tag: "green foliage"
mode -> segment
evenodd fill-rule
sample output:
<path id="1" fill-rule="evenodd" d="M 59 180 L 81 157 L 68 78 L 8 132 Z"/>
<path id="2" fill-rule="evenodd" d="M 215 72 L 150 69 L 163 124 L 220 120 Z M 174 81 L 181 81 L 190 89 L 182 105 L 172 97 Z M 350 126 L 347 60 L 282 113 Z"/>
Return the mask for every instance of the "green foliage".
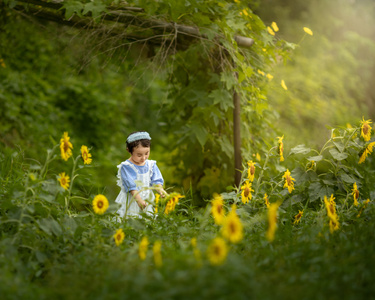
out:
<path id="1" fill-rule="evenodd" d="M 252 137 L 243 134 L 243 157 L 251 156 L 255 145 L 268 144 L 273 135 L 264 133 L 263 129 L 272 127 L 276 116 L 268 107 L 266 100 L 266 81 L 256 70 L 268 70 L 277 57 L 286 57 L 290 45 L 269 35 L 261 19 L 249 8 L 257 3 L 245 5 L 229 1 L 167 1 L 148 2 L 135 1 L 129 5 L 144 8 L 144 12 L 134 16 L 153 20 L 156 15 L 168 22 L 172 21 L 201 28 L 206 37 L 191 42 L 180 49 L 168 40 L 159 47 L 147 46 L 147 55 L 154 53 L 154 63 L 145 63 L 139 54 L 134 60 L 132 55 L 144 45 L 133 51 L 134 45 L 125 43 L 118 38 L 113 39 L 97 31 L 86 35 L 71 29 L 61 29 L 57 26 L 49 26 L 52 36 L 56 31 L 61 37 L 57 40 L 50 40 L 47 34 L 32 25 L 18 37 L 19 43 L 28 49 L 17 48 L 17 52 L 3 54 L 5 61 L 8 65 L 3 90 L 8 91 L 4 96 L 7 100 L 16 97 L 17 90 L 11 86 L 21 84 L 26 88 L 12 104 L 5 102 L 4 116 L 3 121 L 5 141 L 14 140 L 15 135 L 19 135 L 18 140 L 28 142 L 28 134 L 45 137 L 32 139 L 45 145 L 50 137 L 67 130 L 94 148 L 103 165 L 109 165 L 110 160 L 120 161 L 124 159 L 123 141 L 127 134 L 135 130 L 147 130 L 156 135 L 154 142 L 163 145 L 154 157 L 162 159 L 161 164 L 168 168 L 166 181 L 172 186 L 182 186 L 186 190 L 191 186 L 204 197 L 210 197 L 212 193 L 224 189 L 233 182 L 233 91 L 241 96 L 242 132 L 251 132 Z M 106 1 L 64 1 L 65 18 L 90 16 L 98 22 L 106 12 Z M 4 43 L 12 45 L 12 22 L 25 29 L 26 22 L 10 10 L 8 15 L 4 13 L 7 34 L 3 35 Z M 240 49 L 234 39 L 238 34 L 254 39 L 254 46 L 250 49 Z M 33 103 L 34 110 L 19 110 L 20 103 Z M 207 185 L 213 177 L 215 168 L 221 171 L 213 185 Z M 16 69 L 22 70 L 27 79 L 24 83 L 18 76 Z M 20 59 L 25 52 L 31 56 L 29 60 Z M 82 41 L 80 46 L 69 41 L 78 39 Z M 41 115 L 35 107 L 46 107 Z M 109 145 L 116 150 L 107 155 Z M 101 56 L 101 51 L 110 54 L 108 58 Z M 42 53 L 37 56 L 32 55 L 34 49 Z M 37 40 L 32 39 L 35 30 L 38 34 Z M 105 70 L 100 69 L 104 62 L 107 66 Z M 172 151 L 172 155 L 161 153 Z M 162 62 L 164 71 L 159 70 Z M 71 74 L 71 67 L 77 73 Z M 161 34 L 155 30 L 154 35 Z"/>
<path id="2" fill-rule="evenodd" d="M 46 163 L 40 168 L 24 159 L 22 153 L 9 151 L 1 154 L 0 182 L 1 186 L 0 217 L 0 267 L 1 271 L 0 290 L 4 299 L 14 299 L 26 296 L 30 299 L 39 299 L 43 297 L 104 299 L 109 298 L 195 298 L 211 299 L 216 296 L 225 299 L 235 297 L 294 299 L 315 299 L 319 297 L 367 299 L 373 292 L 374 263 L 372 259 L 375 245 L 372 241 L 375 208 L 371 200 L 365 208 L 360 197 L 360 206 L 356 207 L 342 202 L 342 195 L 336 191 L 340 229 L 330 234 L 325 206 L 316 205 L 305 207 L 303 216 L 298 224 L 292 224 L 298 207 L 288 204 L 279 209 L 276 234 L 273 243 L 265 239 L 267 207 L 255 197 L 249 204 L 242 204 L 237 193 L 223 194 L 226 211 L 233 200 L 237 202 L 237 211 L 244 228 L 244 239 L 238 243 L 229 245 L 229 253 L 222 265 L 210 265 L 207 250 L 213 238 L 221 235 L 221 226 L 216 225 L 210 213 L 210 204 L 205 208 L 198 209 L 191 206 L 191 199 L 180 199 L 176 209 L 167 215 L 160 210 L 157 218 L 149 217 L 130 219 L 117 223 L 114 218 L 117 207 L 112 201 L 103 216 L 92 213 L 90 199 L 83 199 L 85 206 L 80 211 L 74 202 L 76 188 L 71 195 L 59 187 L 54 172 L 43 173 L 57 163 L 54 148 L 47 152 Z M 338 148 L 345 154 L 356 147 L 352 145 L 347 148 L 340 147 L 341 141 L 361 145 L 361 141 L 352 138 L 357 129 L 343 131 L 331 139 L 322 154 Z M 294 156 L 303 155 L 308 156 L 312 150 L 305 146 L 296 146 L 286 160 L 286 165 Z M 144 261 L 138 255 L 140 241 L 143 236 L 148 237 L 150 243 Z M 156 241 L 162 241 L 161 251 L 162 265 L 156 266 L 152 248 Z M 125 233 L 125 240 L 117 247 L 113 236 L 120 227 Z M 344 163 L 335 151 L 326 156 L 342 168 Z M 373 178 L 370 165 L 361 170 L 363 177 Z M 70 159 L 64 163 L 67 167 L 72 161 L 76 167 L 82 164 L 79 155 L 77 160 Z M 294 193 L 304 194 L 296 182 Z M 348 168 L 351 162 L 349 153 L 345 163 Z M 372 163 L 374 159 L 370 155 L 364 163 Z M 271 151 L 270 160 L 279 159 Z M 359 193 L 364 193 L 366 187 L 362 186 Z M 190 241 L 196 237 L 196 246 Z M 331 148 L 333 142 L 339 146 Z M 61 200 L 71 197 L 69 202 Z"/>
<path id="3" fill-rule="evenodd" d="M 65 17 L 66 19 L 70 19 L 75 14 L 80 17 L 89 14 L 94 20 L 98 18 L 101 14 L 106 12 L 106 4 L 99 0 L 82 3 L 81 1 L 71 0 L 67 0 L 63 2 L 63 8 L 65 11 Z"/>

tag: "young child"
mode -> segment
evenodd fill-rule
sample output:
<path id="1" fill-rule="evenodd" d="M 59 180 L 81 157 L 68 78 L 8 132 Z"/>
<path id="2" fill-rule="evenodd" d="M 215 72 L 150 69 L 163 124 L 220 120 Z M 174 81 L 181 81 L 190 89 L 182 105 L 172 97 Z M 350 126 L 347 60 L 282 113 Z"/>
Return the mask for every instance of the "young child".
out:
<path id="1" fill-rule="evenodd" d="M 163 188 L 164 181 L 161 173 L 154 160 L 147 160 L 150 154 L 151 138 L 148 132 L 141 131 L 139 132 L 134 132 L 127 137 L 126 144 L 127 150 L 130 154 L 130 158 L 118 165 L 117 185 L 121 187 L 121 190 L 115 202 L 121 204 L 120 208 L 117 212 L 120 216 L 120 218 L 131 216 L 136 216 L 141 217 L 140 213 L 144 212 L 150 215 L 153 215 L 153 205 L 155 196 L 152 190 L 148 189 L 143 189 L 157 185 L 162 198 L 166 193 Z"/>

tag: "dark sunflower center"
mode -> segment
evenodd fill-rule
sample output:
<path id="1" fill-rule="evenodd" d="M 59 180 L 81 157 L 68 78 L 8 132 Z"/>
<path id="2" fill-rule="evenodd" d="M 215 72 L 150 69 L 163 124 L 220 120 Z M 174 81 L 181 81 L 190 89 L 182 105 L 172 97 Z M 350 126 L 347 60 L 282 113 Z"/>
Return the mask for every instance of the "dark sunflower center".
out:
<path id="1" fill-rule="evenodd" d="M 216 256 L 219 256 L 221 253 L 221 248 L 219 246 L 215 246 L 214 249 L 214 251 L 213 251 Z"/>
<path id="2" fill-rule="evenodd" d="M 254 175 L 255 171 L 255 167 L 253 166 L 251 166 L 250 169 L 250 174 L 253 175 Z"/>
<path id="3" fill-rule="evenodd" d="M 244 190 L 244 196 L 247 198 L 248 197 L 250 193 L 250 190 L 247 186 Z"/>
<path id="4" fill-rule="evenodd" d="M 220 215 L 222 211 L 222 206 L 220 205 L 218 205 L 217 207 L 217 211 Z"/>
<path id="5" fill-rule="evenodd" d="M 67 152 L 69 149 L 69 143 L 66 141 L 64 141 L 64 147 L 63 147 L 65 152 Z"/>
<path id="6" fill-rule="evenodd" d="M 369 126 L 367 123 L 363 125 L 363 131 L 364 135 L 367 135 L 369 130 Z"/>
<path id="7" fill-rule="evenodd" d="M 359 197 L 359 192 L 357 189 L 355 192 L 355 198 L 358 199 Z"/>
<path id="8" fill-rule="evenodd" d="M 229 229 L 231 233 L 232 234 L 236 232 L 236 227 L 234 223 L 235 222 L 231 222 L 229 225 Z"/>
<path id="9" fill-rule="evenodd" d="M 97 207 L 100 208 L 102 208 L 104 205 L 103 201 L 98 201 L 97 203 Z"/>

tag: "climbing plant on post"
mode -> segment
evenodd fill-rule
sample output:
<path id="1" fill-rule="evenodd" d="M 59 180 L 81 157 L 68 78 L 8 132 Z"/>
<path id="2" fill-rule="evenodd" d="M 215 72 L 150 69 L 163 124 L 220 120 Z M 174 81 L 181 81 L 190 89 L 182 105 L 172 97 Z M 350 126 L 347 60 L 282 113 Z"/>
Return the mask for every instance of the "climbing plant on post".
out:
<path id="1" fill-rule="evenodd" d="M 202 195 L 209 196 L 215 191 L 220 191 L 230 183 L 239 183 L 239 171 L 242 166 L 241 148 L 246 160 L 252 151 L 261 151 L 262 141 L 271 139 L 269 131 L 261 132 L 271 121 L 262 114 L 268 110 L 266 98 L 266 83 L 268 79 L 259 72 L 269 72 L 280 57 L 287 57 L 287 53 L 290 48 L 287 43 L 270 35 L 265 24 L 251 9 L 255 2 L 225 1 L 214 0 L 206 1 L 199 0 L 183 1 L 134 1 L 125 5 L 118 1 L 57 0 L 53 1 L 33 0 L 21 0 L 16 2 L 3 0 L 13 9 L 34 18 L 52 21 L 90 31 L 90 40 L 94 40 L 107 56 L 121 48 L 129 48 L 136 43 L 146 45 L 151 49 L 149 59 L 159 65 L 158 69 L 167 82 L 168 98 L 160 101 L 158 117 L 169 126 L 162 127 L 169 138 L 169 147 L 173 150 L 171 163 L 177 184 L 183 180 L 187 187 L 192 185 L 201 191 Z M 236 180 L 233 179 L 233 170 L 236 170 Z"/>

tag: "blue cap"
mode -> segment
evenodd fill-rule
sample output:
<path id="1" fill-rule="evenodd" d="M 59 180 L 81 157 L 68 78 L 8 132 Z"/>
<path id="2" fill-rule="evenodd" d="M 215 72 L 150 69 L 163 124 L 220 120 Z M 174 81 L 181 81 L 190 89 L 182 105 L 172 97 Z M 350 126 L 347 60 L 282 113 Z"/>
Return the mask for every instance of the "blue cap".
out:
<path id="1" fill-rule="evenodd" d="M 151 138 L 148 132 L 136 132 L 128 136 L 127 141 L 127 143 L 130 143 L 135 141 L 144 139 L 151 140 Z"/>

